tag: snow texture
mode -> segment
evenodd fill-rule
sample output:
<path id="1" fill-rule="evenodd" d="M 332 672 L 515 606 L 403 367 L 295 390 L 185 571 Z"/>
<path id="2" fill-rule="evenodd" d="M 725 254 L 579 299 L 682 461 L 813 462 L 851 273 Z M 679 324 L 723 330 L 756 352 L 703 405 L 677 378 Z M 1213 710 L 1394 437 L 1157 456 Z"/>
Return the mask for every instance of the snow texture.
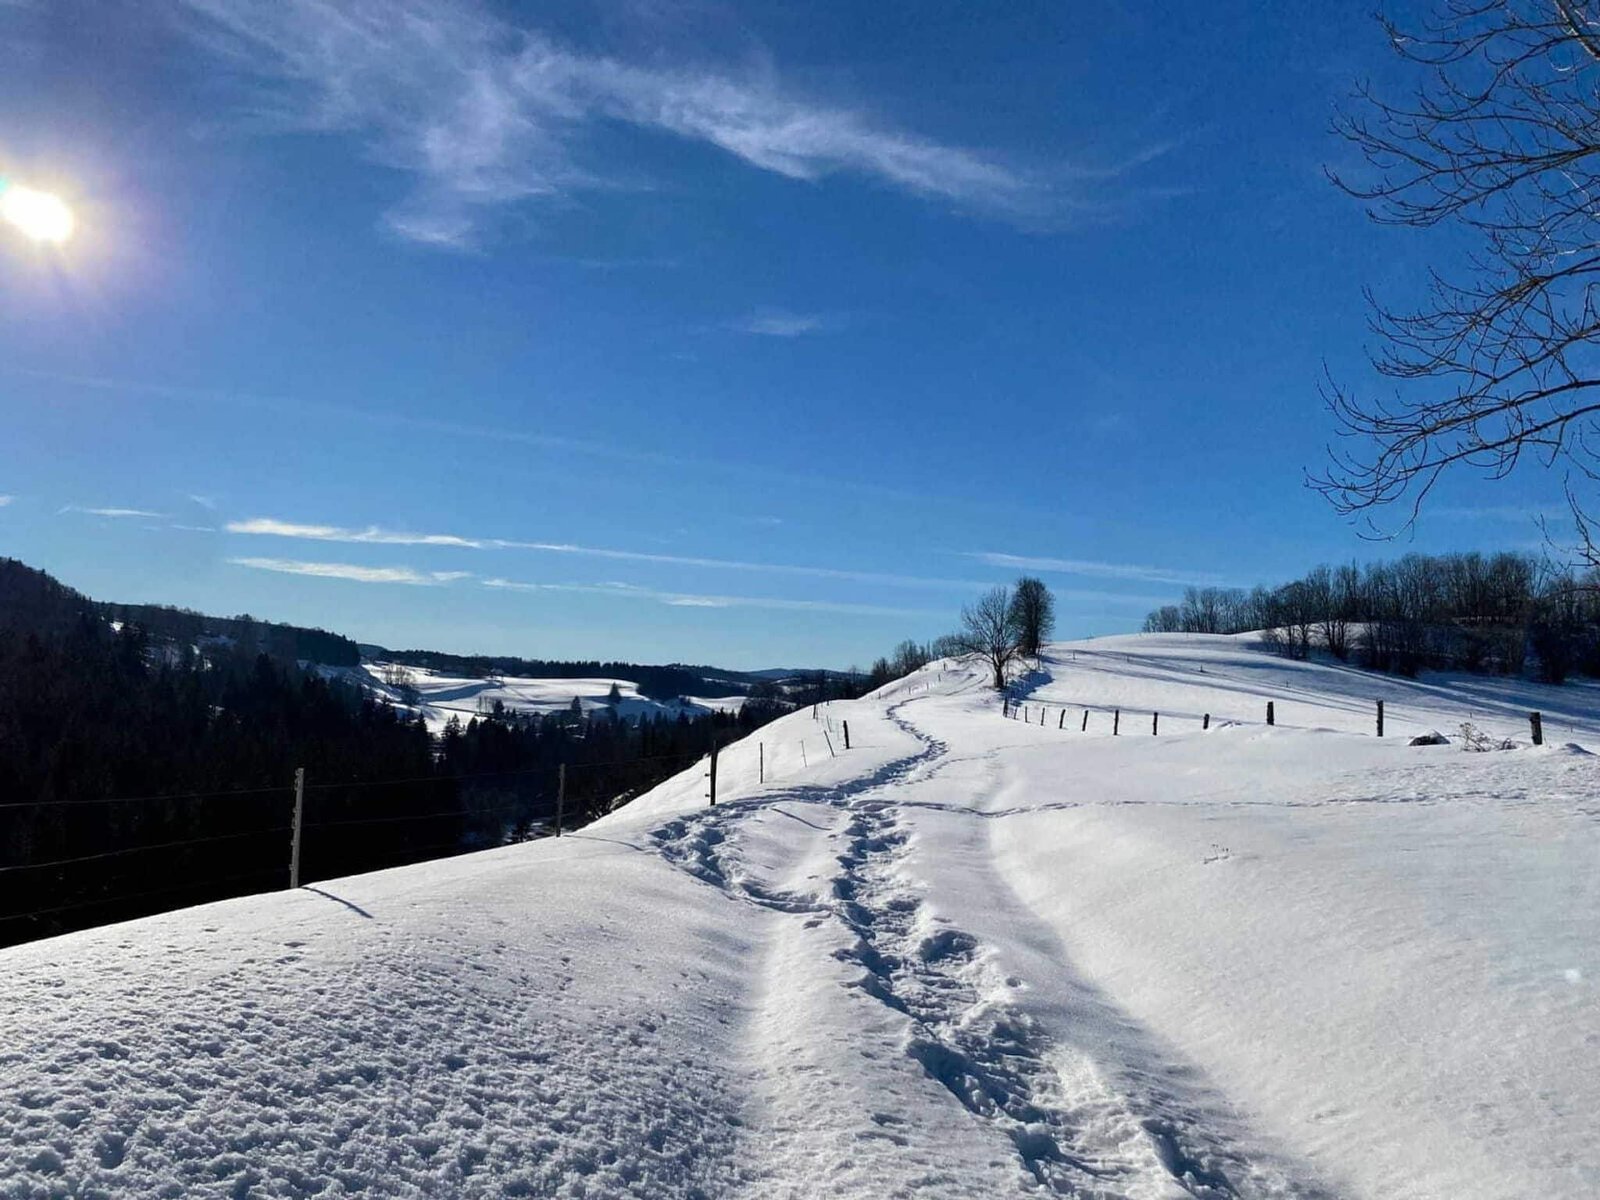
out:
<path id="1" fill-rule="evenodd" d="M 1020 685 L 1022 713 L 1007 720 L 976 666 L 939 662 L 862 700 L 792 713 L 721 754 L 718 806 L 706 807 L 703 763 L 576 835 L 188 910 L 0 951 L 0 1196 L 941 1197 L 1059 1195 L 1109 1200 L 1600 1197 L 1599 1072 L 1600 801 L 1596 796 L 1600 712 L 1593 689 L 1433 677 L 1417 684 L 1269 657 L 1242 638 L 1154 636 L 1057 645 Z M 1477 753 L 1408 739 L 1465 722 L 1523 748 Z M 1528 708 L 1558 745 L 1525 747 Z M 1389 737 L 1372 736 L 1372 700 L 1386 699 Z"/>

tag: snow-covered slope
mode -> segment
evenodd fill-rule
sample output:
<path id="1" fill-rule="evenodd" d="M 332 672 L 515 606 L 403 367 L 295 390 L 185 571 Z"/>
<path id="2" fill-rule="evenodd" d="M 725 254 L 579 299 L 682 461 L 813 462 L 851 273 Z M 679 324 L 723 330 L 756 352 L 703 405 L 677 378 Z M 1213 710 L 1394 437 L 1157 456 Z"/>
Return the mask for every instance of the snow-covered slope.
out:
<path id="1" fill-rule="evenodd" d="M 407 687 L 396 686 L 396 667 L 386 662 L 367 662 L 357 669 L 328 668 L 329 673 L 343 675 L 406 710 L 423 716 L 432 732 L 440 732 L 453 715 L 464 723 L 492 709 L 497 701 L 510 711 L 541 714 L 567 710 L 576 698 L 583 711 L 613 712 L 631 722 L 642 715 L 675 717 L 682 713 L 692 716 L 718 710 L 737 713 L 747 698 L 741 694 L 716 697 L 680 697 L 659 702 L 642 695 L 634 681 L 608 678 L 541 678 L 506 676 L 482 677 L 455 676 L 421 667 L 400 668 Z M 614 685 L 621 699 L 614 703 L 608 698 Z"/>
<path id="2" fill-rule="evenodd" d="M 936 1196 L 1511 1198 L 1600 1196 L 1600 1084 L 1598 760 L 1569 745 L 1478 754 L 1368 733 L 1368 701 L 1389 697 L 1392 734 L 1473 721 L 1515 735 L 1523 707 L 1542 707 L 1562 742 L 1591 739 L 1600 721 L 1586 690 L 1395 682 L 1330 667 L 1278 663 L 1234 639 L 1149 637 L 1057 646 L 1024 701 L 1038 725 L 1003 719 L 977 668 L 941 662 L 864 700 L 790 714 L 720 756 L 718 807 L 706 808 L 703 764 L 572 837 L 244 899 L 0 951 L 0 1195 L 865 1197 Z M 1159 738 L 1127 713 L 1162 711 Z M 1120 706 L 1127 722 L 1115 739 L 1102 708 Z"/>

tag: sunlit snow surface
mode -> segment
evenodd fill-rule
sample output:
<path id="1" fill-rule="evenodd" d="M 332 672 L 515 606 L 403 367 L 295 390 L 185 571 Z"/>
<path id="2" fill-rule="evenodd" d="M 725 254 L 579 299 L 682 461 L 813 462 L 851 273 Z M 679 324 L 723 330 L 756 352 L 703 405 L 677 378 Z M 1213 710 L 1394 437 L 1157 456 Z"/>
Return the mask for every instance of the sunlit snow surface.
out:
<path id="1" fill-rule="evenodd" d="M 1033 724 L 1004 719 L 977 669 L 939 663 L 862 701 L 793 713 L 722 754 L 719 806 L 705 808 L 703 764 L 575 836 L 189 910 L 0 952 L 0 1196 L 934 1196 L 1514 1198 L 1600 1196 L 1600 994 L 1600 761 L 1567 744 L 1600 746 L 1600 708 L 1591 689 L 1429 678 L 1419 685 L 1267 657 L 1241 639 L 1145 636 L 1055 647 L 1023 700 Z M 1526 740 L 1525 710 L 1538 707 L 1553 745 L 1478 754 L 1405 744 L 1410 733 L 1474 724 Z M 1371 736 L 1372 699 L 1387 699 L 1390 737 Z"/>

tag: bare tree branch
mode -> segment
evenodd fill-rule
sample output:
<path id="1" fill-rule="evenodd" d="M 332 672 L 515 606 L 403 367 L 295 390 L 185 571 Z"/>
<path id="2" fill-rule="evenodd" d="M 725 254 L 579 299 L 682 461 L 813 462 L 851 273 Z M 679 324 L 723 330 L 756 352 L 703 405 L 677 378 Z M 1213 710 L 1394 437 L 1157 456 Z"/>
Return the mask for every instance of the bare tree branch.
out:
<path id="1" fill-rule="evenodd" d="M 1392 400 L 1361 396 L 1327 376 L 1321 394 L 1353 450 L 1330 450 L 1328 467 L 1310 480 L 1343 514 L 1363 514 L 1368 531 L 1382 535 L 1373 511 L 1404 501 L 1407 527 L 1444 471 L 1466 467 L 1504 478 L 1531 454 L 1546 467 L 1563 459 L 1590 479 L 1599 477 L 1594 449 L 1600 409 L 1600 0 L 1440 0 L 1439 14 L 1414 31 L 1384 22 L 1394 52 L 1424 73 L 1416 94 L 1407 101 L 1389 101 L 1363 86 L 1352 109 L 1337 117 L 1334 129 L 1362 152 L 1376 179 L 1360 183 L 1330 171 L 1330 177 L 1381 223 L 1419 227 L 1453 224 L 1476 233 L 1480 247 L 1453 273 L 1432 275 L 1427 303 L 1414 310 L 1394 309 L 1369 296 L 1376 371 L 1398 384 Z"/>

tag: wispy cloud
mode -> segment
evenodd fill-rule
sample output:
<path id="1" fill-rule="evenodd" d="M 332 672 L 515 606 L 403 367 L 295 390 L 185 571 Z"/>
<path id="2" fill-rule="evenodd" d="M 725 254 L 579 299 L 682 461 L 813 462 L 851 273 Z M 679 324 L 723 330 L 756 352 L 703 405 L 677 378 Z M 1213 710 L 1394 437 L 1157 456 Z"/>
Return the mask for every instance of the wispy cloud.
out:
<path id="1" fill-rule="evenodd" d="M 135 508 L 111 507 L 93 507 L 73 505 L 67 505 L 60 509 L 60 513 L 77 513 L 115 519 L 165 519 L 168 514 Z"/>
<path id="2" fill-rule="evenodd" d="M 193 503 L 208 510 L 215 511 L 218 507 L 214 498 L 203 495 L 190 493 L 186 498 Z"/>
<path id="3" fill-rule="evenodd" d="M 540 593 L 573 593 L 633 598 L 660 603 L 671 607 L 724 609 L 739 608 L 756 608 L 798 612 L 822 612 L 855 615 L 909 617 L 943 617 L 946 613 L 887 606 L 804 599 L 685 593 L 657 590 L 620 583 L 583 584 L 522 582 L 498 578 L 482 580 L 483 587 L 499 590 Z"/>
<path id="4" fill-rule="evenodd" d="M 786 338 L 795 338 L 824 331 L 828 326 L 823 317 L 815 314 L 800 314 L 774 311 L 752 314 L 730 323 L 729 328 L 734 331 L 759 336 Z"/>
<path id="5" fill-rule="evenodd" d="M 353 564 L 252 557 L 238 557 L 226 560 L 232 565 L 277 573 L 369 583 L 429 586 L 452 582 L 471 577 L 468 572 L 425 572 L 406 567 L 370 567 Z"/>
<path id="6" fill-rule="evenodd" d="M 969 589 L 984 586 L 981 581 L 937 578 L 817 566 L 757 562 L 597 547 L 570 543 L 404 532 L 372 527 L 360 529 L 328 525 L 291 522 L 273 518 L 259 517 L 229 522 L 226 527 L 232 533 L 351 544 L 431 546 L 523 551 L 615 561 L 764 573 L 913 588 Z"/>
<path id="7" fill-rule="evenodd" d="M 1224 582 L 1220 577 L 1210 573 L 1141 565 L 1085 560 L 1027 556 L 995 552 L 971 552 L 964 555 L 991 566 L 1093 577 L 1179 585 L 1216 585 Z"/>
<path id="8" fill-rule="evenodd" d="M 14 502 L 15 498 L 14 496 L 7 494 L 0 494 L 0 507 L 4 507 L 8 506 Z"/>
<path id="9" fill-rule="evenodd" d="M 1106 167 L 1060 167 L 1048 179 L 987 152 L 963 148 L 883 123 L 852 107 L 804 98 L 771 70 L 644 65 L 569 48 L 539 30 L 514 25 L 472 0 L 184 0 L 195 40 L 265 87 L 254 99 L 254 119 L 267 128 L 345 133 L 360 138 L 373 158 L 416 175 L 417 189 L 385 216 L 390 227 L 404 238 L 442 246 L 471 245 L 483 214 L 495 205 L 637 184 L 591 163 L 591 133 L 619 123 L 716 147 L 757 169 L 805 182 L 844 172 L 973 210 L 1025 217 L 1082 200 L 1056 193 L 1099 188 L 1147 159 L 1148 150 Z"/>
<path id="10" fill-rule="evenodd" d="M 481 548 L 485 543 L 479 540 L 443 534 L 428 534 L 389 530 L 373 526 L 362 529 L 281 521 L 270 518 L 252 518 L 227 522 L 225 528 L 231 533 L 274 536 L 307 540 L 361 544 Z"/>

